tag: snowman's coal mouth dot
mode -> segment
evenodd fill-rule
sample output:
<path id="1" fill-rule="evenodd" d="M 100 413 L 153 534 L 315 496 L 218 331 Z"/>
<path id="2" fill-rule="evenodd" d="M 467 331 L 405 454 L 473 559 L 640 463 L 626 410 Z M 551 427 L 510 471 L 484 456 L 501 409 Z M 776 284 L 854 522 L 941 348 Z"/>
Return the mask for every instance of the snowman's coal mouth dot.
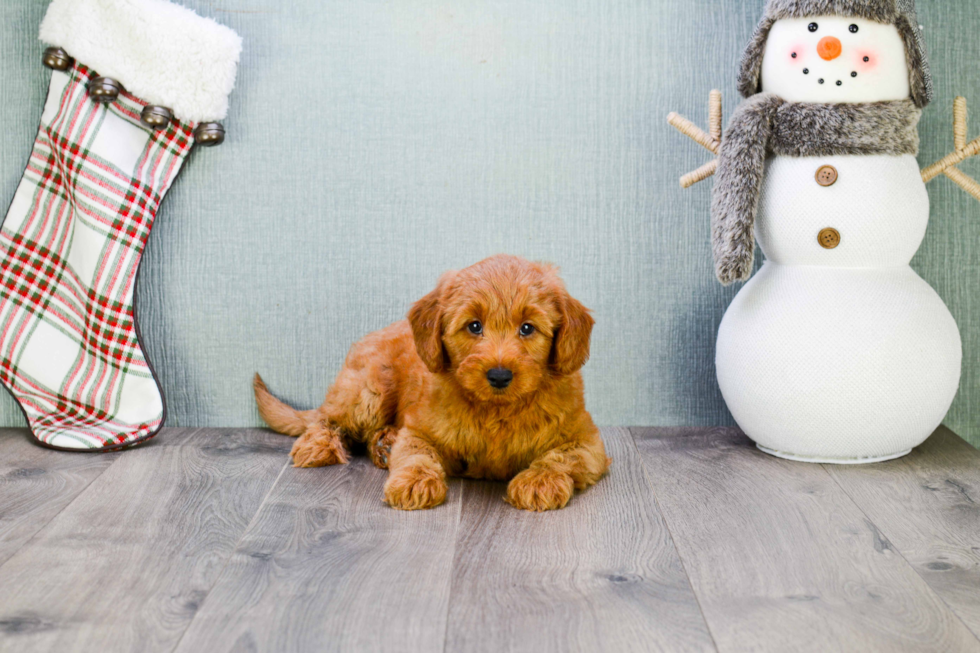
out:
<path id="1" fill-rule="evenodd" d="M 837 86 L 842 86 L 842 83 L 844 83 L 840 80 L 839 79 L 836 83 Z"/>
<path id="2" fill-rule="evenodd" d="M 819 85 L 820 84 L 824 84 L 825 82 L 826 81 L 822 78 L 818 80 Z"/>
<path id="3" fill-rule="evenodd" d="M 803 74 L 808 75 L 810 71 L 806 68 L 804 69 L 803 70 Z"/>
<path id="4" fill-rule="evenodd" d="M 856 72 L 852 72 L 851 75 L 852 78 L 856 78 L 858 75 L 859 74 L 855 71 Z"/>

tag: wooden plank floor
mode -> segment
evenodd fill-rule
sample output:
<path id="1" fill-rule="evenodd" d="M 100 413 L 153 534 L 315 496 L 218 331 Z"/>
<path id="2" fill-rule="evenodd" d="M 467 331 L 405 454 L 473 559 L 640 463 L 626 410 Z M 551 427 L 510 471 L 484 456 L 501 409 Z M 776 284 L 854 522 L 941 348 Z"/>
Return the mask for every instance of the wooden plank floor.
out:
<path id="1" fill-rule="evenodd" d="M 504 483 L 468 483 L 454 565 L 447 651 L 639 651 L 662 650 L 708 651 L 714 648 L 694 595 L 657 506 L 632 439 L 627 429 L 606 429 L 603 434 L 609 456 L 614 459 L 614 472 L 593 488 L 576 497 L 565 510 L 544 514 L 519 512 L 503 501 Z"/>
<path id="2" fill-rule="evenodd" d="M 864 467 L 809 465 L 766 457 L 734 429 L 606 429 L 603 434 L 614 463 L 609 476 L 556 513 L 533 514 L 516 511 L 503 501 L 504 484 L 454 480 L 445 506 L 408 514 L 389 509 L 380 499 L 385 473 L 358 457 L 350 465 L 302 471 L 288 465 L 289 439 L 264 430 L 170 429 L 146 446 L 116 454 L 65 454 L 29 445 L 25 430 L 0 430 L 0 651 L 462 651 L 980 651 L 980 453 L 944 428 L 905 459 Z"/>

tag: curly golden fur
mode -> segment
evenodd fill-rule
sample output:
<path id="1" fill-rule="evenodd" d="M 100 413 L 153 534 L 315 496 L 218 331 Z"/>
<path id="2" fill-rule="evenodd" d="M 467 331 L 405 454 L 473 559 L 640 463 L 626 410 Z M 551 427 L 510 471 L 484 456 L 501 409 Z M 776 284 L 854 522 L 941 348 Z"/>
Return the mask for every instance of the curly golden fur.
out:
<path id="1" fill-rule="evenodd" d="M 579 371 L 588 359 L 593 320 L 586 308 L 568 294 L 554 267 L 500 254 L 460 271 L 443 274 L 436 289 L 413 304 L 407 319 L 369 335 L 354 345 L 320 408 L 300 412 L 273 398 L 257 374 L 254 385 L 256 401 L 262 418 L 276 431 L 299 437 L 291 452 L 296 467 L 314 467 L 348 462 L 352 446 L 365 444 L 373 463 L 390 471 L 384 487 L 385 500 L 394 508 L 410 510 L 434 507 L 446 500 L 447 476 L 508 480 L 506 500 L 515 507 L 535 511 L 564 508 L 576 489 L 584 489 L 598 481 L 610 465 L 599 432 L 585 408 L 583 381 Z M 507 370 L 511 377 L 505 384 L 498 377 Z"/>

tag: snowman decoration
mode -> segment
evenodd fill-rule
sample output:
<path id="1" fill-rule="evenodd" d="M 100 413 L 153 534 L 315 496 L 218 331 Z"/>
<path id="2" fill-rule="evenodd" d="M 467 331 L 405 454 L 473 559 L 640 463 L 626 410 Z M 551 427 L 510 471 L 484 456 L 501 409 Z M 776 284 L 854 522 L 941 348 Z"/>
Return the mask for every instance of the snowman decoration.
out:
<path id="1" fill-rule="evenodd" d="M 943 173 L 980 200 L 980 186 L 954 166 L 980 151 L 980 139 L 966 143 L 966 103 L 961 97 L 954 106 L 956 151 L 923 172 L 918 165 L 918 120 L 932 97 L 932 83 L 913 0 L 768 0 L 764 15 L 742 59 L 738 83 L 743 101 L 722 137 L 720 93 L 712 91 L 709 134 L 674 113 L 667 120 L 719 157 L 681 180 L 684 188 L 715 174 L 712 208 L 712 243 L 717 277 L 723 284 L 747 280 L 723 318 L 717 339 L 716 366 L 720 389 L 737 423 L 761 450 L 777 456 L 809 462 L 866 463 L 901 457 L 925 440 L 944 419 L 959 385 L 962 351 L 957 324 L 936 292 L 908 266 L 924 237 L 930 212 L 925 182 Z M 752 277 L 756 238 L 766 260 Z"/>

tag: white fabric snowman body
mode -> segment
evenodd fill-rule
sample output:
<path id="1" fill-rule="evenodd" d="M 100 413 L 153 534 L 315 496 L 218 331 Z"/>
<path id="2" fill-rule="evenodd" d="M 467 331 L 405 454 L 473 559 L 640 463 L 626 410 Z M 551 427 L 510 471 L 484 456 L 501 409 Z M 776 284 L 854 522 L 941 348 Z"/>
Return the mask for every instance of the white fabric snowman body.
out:
<path id="1" fill-rule="evenodd" d="M 781 457 L 814 462 L 863 463 L 897 458 L 921 443 L 941 424 L 957 391 L 961 365 L 961 342 L 956 323 L 936 292 L 908 266 L 922 241 L 929 218 L 929 201 L 914 153 L 865 153 L 861 144 L 876 137 L 859 131 L 848 147 L 832 148 L 815 156 L 768 155 L 758 192 L 753 231 L 765 256 L 764 264 L 735 297 L 720 326 L 716 353 L 717 381 L 738 426 L 765 451 Z M 831 105 L 827 110 L 837 117 L 837 105 L 860 105 L 880 114 L 883 106 L 925 105 L 931 88 L 922 50 L 909 54 L 913 41 L 893 23 L 845 14 L 861 3 L 835 2 L 833 13 L 821 2 L 771 0 L 761 31 L 765 47 L 747 53 L 747 59 L 762 54 L 762 61 L 743 62 L 743 84 L 748 76 L 753 91 L 770 94 L 808 114 L 810 104 Z M 715 226 L 716 247 L 732 247 L 732 219 L 725 213 L 731 181 L 715 194 L 722 218 Z M 825 134 L 792 134 L 805 151 L 808 142 Z M 834 131 L 839 122 L 814 120 L 815 129 Z M 751 250 L 746 268 L 724 282 L 745 277 L 751 269 Z"/>

